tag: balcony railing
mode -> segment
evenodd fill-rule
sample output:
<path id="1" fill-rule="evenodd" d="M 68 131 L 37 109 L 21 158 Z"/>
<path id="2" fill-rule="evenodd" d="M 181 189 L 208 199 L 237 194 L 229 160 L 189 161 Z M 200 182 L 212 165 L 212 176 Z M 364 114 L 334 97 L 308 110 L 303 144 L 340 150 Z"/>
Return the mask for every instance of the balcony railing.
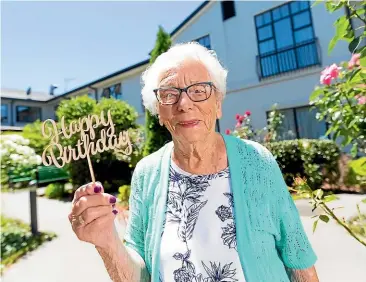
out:
<path id="1" fill-rule="evenodd" d="M 320 55 L 320 50 L 317 39 L 313 39 L 313 40 L 301 43 L 295 46 L 274 52 L 263 54 L 257 57 L 257 70 L 259 79 L 261 79 L 297 70 L 321 64 Z"/>

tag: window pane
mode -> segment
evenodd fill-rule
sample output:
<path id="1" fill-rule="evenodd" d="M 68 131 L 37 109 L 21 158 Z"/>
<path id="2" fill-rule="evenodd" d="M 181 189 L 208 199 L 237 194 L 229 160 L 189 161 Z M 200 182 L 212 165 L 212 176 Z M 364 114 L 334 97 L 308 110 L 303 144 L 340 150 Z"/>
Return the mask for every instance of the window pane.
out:
<path id="1" fill-rule="evenodd" d="M 4 123 L 8 123 L 8 105 L 1 105 L 1 122 Z"/>
<path id="2" fill-rule="evenodd" d="M 272 25 L 268 25 L 258 29 L 258 39 L 260 40 L 264 40 L 272 37 L 273 36 L 272 31 Z"/>
<path id="3" fill-rule="evenodd" d="M 263 42 L 259 44 L 260 54 L 264 54 L 269 53 L 275 51 L 274 40 L 272 39 L 270 40 L 268 40 Z"/>
<path id="4" fill-rule="evenodd" d="M 309 11 L 306 11 L 299 14 L 298 14 L 293 17 L 294 29 L 296 29 L 303 26 L 309 25 L 311 23 L 310 19 L 310 15 Z"/>
<path id="5" fill-rule="evenodd" d="M 264 57 L 260 59 L 261 69 L 261 73 L 263 77 L 266 77 L 278 74 L 278 66 L 277 62 L 276 55 L 267 55 L 269 56 L 264 56 Z"/>
<path id="6" fill-rule="evenodd" d="M 286 110 L 282 110 L 280 111 L 284 116 L 283 122 L 280 128 L 279 133 L 280 139 L 285 140 L 296 139 L 296 130 L 294 114 L 292 109 L 288 109 Z"/>
<path id="7" fill-rule="evenodd" d="M 312 26 L 308 26 L 310 27 L 304 28 L 299 30 L 294 33 L 295 35 L 295 42 L 298 43 L 305 42 L 313 39 L 313 33 Z"/>
<path id="8" fill-rule="evenodd" d="M 276 38 L 277 49 L 281 49 L 286 47 L 293 46 L 293 37 L 292 32 L 290 18 L 285 18 L 287 19 L 284 19 L 274 23 L 275 34 Z"/>
<path id="9" fill-rule="evenodd" d="M 285 72 L 296 69 L 297 68 L 297 64 L 296 59 L 295 52 L 293 49 L 289 49 L 291 50 L 288 50 L 278 53 L 278 59 L 279 67 L 281 72 Z"/>
<path id="10" fill-rule="evenodd" d="M 280 8 L 277 8 L 272 11 L 273 20 L 277 20 L 281 18 L 281 15 Z"/>
<path id="11" fill-rule="evenodd" d="M 284 5 L 279 9 L 281 9 L 281 13 L 282 17 L 285 17 L 289 15 L 289 7 L 288 5 Z"/>
<path id="12" fill-rule="evenodd" d="M 323 121 L 318 121 L 316 118 L 316 110 L 312 110 L 311 112 L 309 107 L 303 107 L 305 108 L 300 108 L 296 109 L 296 114 L 298 125 L 299 134 L 299 138 L 302 138 L 317 139 L 325 136 L 326 130 L 326 124 L 323 119 Z"/>
<path id="13" fill-rule="evenodd" d="M 209 49 L 211 49 L 210 40 L 210 39 L 209 35 L 202 37 L 196 40 L 198 43 L 205 47 Z"/>
<path id="14" fill-rule="evenodd" d="M 300 9 L 301 10 L 305 10 L 309 8 L 309 1 L 300 1 L 299 5 Z"/>
<path id="15" fill-rule="evenodd" d="M 297 58 L 299 67 L 305 67 L 314 65 L 319 64 L 319 59 L 317 47 L 315 42 L 311 42 L 313 43 L 308 43 L 298 47 L 296 50 Z"/>
<path id="16" fill-rule="evenodd" d="M 17 122 L 33 122 L 37 120 L 37 119 L 41 119 L 41 109 L 37 107 L 18 106 L 17 105 L 16 110 Z"/>
<path id="17" fill-rule="evenodd" d="M 299 11 L 300 11 L 300 5 L 298 4 L 301 4 L 297 1 L 293 1 L 295 2 L 291 2 L 291 13 L 295 13 Z"/>
<path id="18" fill-rule="evenodd" d="M 271 22 L 271 16 L 270 12 L 268 12 L 263 15 L 264 22 L 262 23 L 267 24 Z"/>
<path id="19" fill-rule="evenodd" d="M 263 25 L 263 16 L 262 15 L 258 15 L 258 17 L 257 15 L 255 19 L 256 21 L 256 26 L 259 27 Z"/>

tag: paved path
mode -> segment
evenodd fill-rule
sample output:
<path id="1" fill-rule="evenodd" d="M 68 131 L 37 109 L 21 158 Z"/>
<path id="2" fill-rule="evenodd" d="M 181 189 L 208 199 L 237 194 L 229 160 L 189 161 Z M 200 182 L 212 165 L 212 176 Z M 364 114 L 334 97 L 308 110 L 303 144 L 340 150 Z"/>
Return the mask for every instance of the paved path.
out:
<path id="1" fill-rule="evenodd" d="M 111 282 L 102 261 L 92 245 L 80 242 L 72 232 L 67 217 L 71 204 L 42 198 L 38 198 L 39 229 L 43 231 L 49 230 L 58 234 L 58 238 L 45 244 L 26 257 L 22 259 L 6 272 L 3 278 L 3 282 L 28 282 L 32 281 L 39 282 Z M 296 201 L 306 231 L 318 256 L 318 261 L 316 265 L 319 277 L 321 282 L 366 282 L 366 248 L 362 246 L 347 234 L 342 228 L 331 222 L 325 227 L 325 223 L 319 222 L 316 232 L 312 234 L 311 208 L 305 200 Z M 21 219 L 29 223 L 29 195 L 26 191 L 16 193 L 2 193 L 2 212 L 8 216 Z M 345 206 L 337 213 L 348 218 L 356 213 L 356 203 L 366 196 L 348 195 L 341 195 L 341 200 L 333 204 L 333 206 Z M 363 205 L 363 210 L 366 211 L 366 205 Z"/>

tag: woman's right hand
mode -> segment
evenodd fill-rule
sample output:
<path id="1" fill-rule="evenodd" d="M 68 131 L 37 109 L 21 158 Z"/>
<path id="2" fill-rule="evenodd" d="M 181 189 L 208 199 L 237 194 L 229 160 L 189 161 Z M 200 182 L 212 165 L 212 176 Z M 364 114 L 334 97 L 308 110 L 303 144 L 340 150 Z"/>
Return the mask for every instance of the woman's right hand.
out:
<path id="1" fill-rule="evenodd" d="M 118 234 L 115 228 L 114 220 L 118 211 L 114 209 L 116 198 L 109 194 L 105 193 L 101 183 L 97 182 L 95 184 L 91 183 L 82 186 L 77 189 L 74 195 L 71 212 L 68 216 L 70 222 L 73 230 L 79 240 L 91 243 L 100 248 L 105 249 L 113 245 L 118 239 Z"/>

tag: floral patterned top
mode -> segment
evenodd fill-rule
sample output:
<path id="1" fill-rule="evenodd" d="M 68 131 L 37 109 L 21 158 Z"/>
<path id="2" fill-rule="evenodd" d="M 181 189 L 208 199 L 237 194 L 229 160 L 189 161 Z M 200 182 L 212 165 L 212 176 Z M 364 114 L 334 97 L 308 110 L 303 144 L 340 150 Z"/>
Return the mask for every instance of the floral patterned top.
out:
<path id="1" fill-rule="evenodd" d="M 230 186 L 229 167 L 215 174 L 201 175 L 194 175 L 184 171 L 171 160 L 166 214 L 163 228 L 160 253 L 160 281 L 192 282 L 235 281 L 245 282 L 245 280 L 237 250 L 235 224 L 233 214 L 233 198 Z"/>

